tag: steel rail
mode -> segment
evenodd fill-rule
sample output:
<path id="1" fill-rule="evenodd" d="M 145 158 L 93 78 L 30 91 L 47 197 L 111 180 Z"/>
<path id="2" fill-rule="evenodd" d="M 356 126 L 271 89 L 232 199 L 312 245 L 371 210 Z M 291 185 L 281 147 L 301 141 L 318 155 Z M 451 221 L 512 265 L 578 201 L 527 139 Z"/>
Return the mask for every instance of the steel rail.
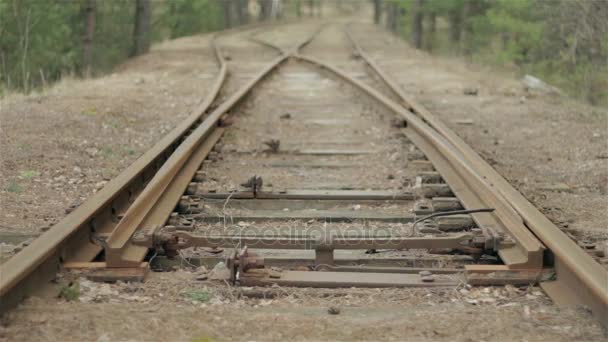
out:
<path id="1" fill-rule="evenodd" d="M 284 49 L 276 45 L 254 36 L 257 32 L 258 31 L 255 31 L 248 35 L 248 40 L 249 40 L 255 43 L 269 48 L 277 51 L 279 55 L 287 54 L 286 53 L 286 49 Z"/>
<path id="2" fill-rule="evenodd" d="M 426 122 L 459 151 L 460 155 L 477 170 L 487 180 L 489 185 L 504 197 L 521 217 L 526 227 L 549 248 L 557 274 L 557 280 L 541 283 L 541 286 L 557 304 L 568 305 L 578 305 L 582 304 L 590 308 L 595 316 L 599 318 L 605 327 L 608 327 L 608 271 L 603 267 L 547 218 L 503 177 L 472 149 L 466 142 L 450 129 L 438 118 L 425 108 L 406 95 L 392 78 L 381 69 L 377 64 L 360 46 L 347 29 L 347 35 L 358 54 L 378 75 L 401 100 L 405 107 L 421 118 Z"/>
<path id="3" fill-rule="evenodd" d="M 219 72 L 207 96 L 192 112 L 188 117 L 116 177 L 109 182 L 98 192 L 22 250 L 0 266 L 0 313 L 19 303 L 28 294 L 32 292 L 43 282 L 48 281 L 54 277 L 61 261 L 68 259 L 75 254 L 74 249 L 85 248 L 89 250 L 85 254 L 93 257 L 101 251 L 101 247 L 91 242 L 88 235 L 94 230 L 94 219 L 101 213 L 113 207 L 113 202 L 120 198 L 122 193 L 129 192 L 133 195 L 133 190 L 138 188 L 145 182 L 148 174 L 153 173 L 159 164 L 163 162 L 163 158 L 204 115 L 209 107 L 218 95 L 227 75 L 227 66 L 215 41 L 217 35 L 213 35 L 211 42 L 215 57 L 220 66 Z M 84 239 L 78 235 L 85 235 Z"/>
<path id="4" fill-rule="evenodd" d="M 521 268 L 535 268 L 542 267 L 542 259 L 543 247 L 527 229 L 518 216 L 505 200 L 494 191 L 487 183 L 460 155 L 444 138 L 419 118 L 382 94 L 375 89 L 350 76 L 329 64 L 314 58 L 298 55 L 296 58 L 330 71 L 370 96 L 390 110 L 401 115 L 408 123 L 407 133 L 410 138 L 427 156 L 436 166 L 440 164 L 451 170 L 450 175 L 455 179 L 445 179 L 457 195 L 463 193 L 467 195 L 466 200 L 458 196 L 463 202 L 467 208 L 495 208 L 494 213 L 487 213 L 471 214 L 477 221 L 480 216 L 489 221 L 495 226 L 502 226 L 502 230 L 510 234 L 512 238 L 516 240 L 518 250 L 504 249 L 510 252 L 525 253 L 514 258 L 513 266 Z"/>
<path id="5" fill-rule="evenodd" d="M 214 50 L 214 54 L 220 66 L 219 72 L 208 95 L 186 119 L 103 188 L 61 221 L 32 242 L 29 246 L 0 266 L 0 313 L 6 311 L 20 302 L 25 296 L 36 291 L 40 285 L 53 279 L 62 261 L 72 261 L 91 260 L 104 248 L 92 240 L 92 234 L 99 231 L 99 225 L 109 233 L 115 226 L 113 217 L 122 217 L 121 210 L 128 210 L 132 201 L 139 193 L 141 189 L 163 165 L 168 155 L 172 153 L 181 140 L 201 119 L 218 95 L 226 79 L 228 68 L 221 52 L 215 41 L 217 36 L 246 30 L 261 25 L 252 25 L 225 31 L 213 36 L 211 43 Z M 318 32 L 317 31 L 299 45 L 304 46 L 309 43 Z M 262 24 L 262 26 L 273 26 L 277 23 Z"/>
<path id="6" fill-rule="evenodd" d="M 289 54 L 283 54 L 271 62 L 212 112 L 205 119 L 176 149 L 158 171 L 129 208 L 106 241 L 105 252 L 107 267 L 136 267 L 140 265 L 147 249 L 142 247 L 133 245 L 130 240 L 133 235 L 139 228 L 143 228 L 142 224 L 154 209 L 172 181 L 192 156 L 194 152 L 214 131 L 220 118 L 230 110 L 238 103 L 262 80 L 272 71 L 288 59 Z M 296 51 L 310 42 L 320 31 L 322 27 L 315 31 L 305 39 L 294 46 L 291 50 Z M 165 205 L 166 208 L 172 209 L 170 205 Z M 168 217 L 168 213 L 160 217 Z"/>
<path id="7" fill-rule="evenodd" d="M 491 205 L 498 208 L 496 215 L 484 214 L 476 214 L 472 215 L 474 219 L 483 230 L 490 236 L 495 235 L 495 231 L 487 231 L 488 227 L 510 232 L 517 242 L 516 246 L 503 247 L 498 251 L 504 261 L 513 267 L 524 268 L 542 268 L 543 246 L 527 230 L 523 225 L 521 219 L 513 209 L 499 196 L 482 192 L 475 193 L 471 190 L 479 186 L 485 189 L 486 185 L 474 171 L 470 171 L 467 175 L 459 177 L 450 165 L 449 161 L 444 159 L 444 155 L 454 155 L 456 159 L 461 157 L 458 152 L 448 147 L 448 153 L 439 151 L 435 148 L 434 140 L 410 131 L 410 137 L 427 155 L 434 165 L 444 165 L 443 169 L 450 174 L 448 181 L 459 197 L 468 208 L 482 207 Z M 279 51 L 284 51 L 280 47 L 264 41 L 261 44 Z M 468 184 L 471 178 L 477 178 L 477 183 Z M 354 43 L 350 35 L 349 40 Z M 508 231 L 505 226 L 509 227 Z"/>
<path id="8" fill-rule="evenodd" d="M 120 174 L 78 208 L 34 241 L 22 251 L 0 266 L 0 313 L 18 304 L 27 295 L 36 291 L 40 284 L 50 281 L 59 269 L 60 262 L 71 261 L 91 260 L 103 249 L 99 242 L 92 241 L 93 233 L 102 231 L 107 234 L 116 226 L 113 222 L 117 216 L 123 217 L 121 211 L 128 210 L 133 200 L 148 181 L 156 174 L 184 136 L 197 124 L 218 95 L 227 76 L 227 65 L 219 48 L 215 43 L 217 33 L 211 41 L 215 56 L 220 66 L 220 70 L 208 97 L 194 110 L 192 114 Z M 317 31 L 298 46 L 306 46 L 318 32 Z M 225 31 L 219 34 L 233 33 L 244 30 L 244 27 Z M 273 23 L 262 26 L 273 26 L 277 24 Z M 288 57 L 283 56 L 281 62 Z"/>
<path id="9" fill-rule="evenodd" d="M 293 55 L 299 53 L 300 50 L 310 43 L 311 39 L 308 40 L 302 45 L 289 48 L 284 48 L 272 43 L 254 36 L 264 28 L 261 28 L 252 32 L 248 35 L 248 39 L 253 42 L 276 51 L 280 55 Z M 322 31 L 327 24 L 328 23 L 322 23 L 314 33 L 313 37 Z"/>

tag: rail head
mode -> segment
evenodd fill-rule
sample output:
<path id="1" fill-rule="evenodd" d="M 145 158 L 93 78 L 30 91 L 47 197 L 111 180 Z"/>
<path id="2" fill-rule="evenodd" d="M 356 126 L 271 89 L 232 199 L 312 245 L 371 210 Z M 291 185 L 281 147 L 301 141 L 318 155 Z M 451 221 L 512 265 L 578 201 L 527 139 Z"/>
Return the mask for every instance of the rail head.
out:
<path id="1" fill-rule="evenodd" d="M 145 251 L 141 253 L 130 253 L 125 250 L 129 247 L 137 249 L 130 243 L 130 239 L 154 208 L 173 179 L 192 155 L 195 150 L 212 132 L 216 128 L 220 118 L 239 102 L 261 81 L 288 58 L 288 54 L 282 54 L 257 73 L 253 78 L 210 113 L 175 150 L 131 205 L 109 236 L 106 241 L 105 254 L 108 267 L 131 267 L 141 264 L 141 255 L 145 256 Z M 303 40 L 295 45 L 292 50 L 297 51 L 308 43 L 321 31 L 320 27 Z"/>
<path id="2" fill-rule="evenodd" d="M 147 175 L 151 173 L 155 175 L 158 164 L 163 164 L 163 158 L 202 117 L 217 96 L 225 81 L 228 73 L 228 67 L 217 41 L 219 36 L 260 27 L 277 25 L 277 23 L 266 23 L 261 25 L 256 24 L 224 31 L 213 36 L 210 43 L 214 51 L 214 55 L 220 66 L 219 71 L 207 98 L 200 103 L 187 118 L 132 164 L 104 187 L 54 226 L 35 240 L 20 252 L 12 257 L 0 266 L 0 311 L 4 311 L 16 304 L 20 300 L 6 300 L 8 296 L 24 296 L 27 291 L 23 291 L 18 294 L 12 293 L 16 286 L 30 277 L 35 273 L 44 274 L 44 281 L 52 279 L 67 247 L 73 243 L 86 243 L 96 251 L 101 251 L 103 247 L 90 243 L 89 236 L 94 230 L 92 221 L 96 216 L 105 211 L 124 193 L 129 191 L 135 184 L 148 181 Z M 300 43 L 298 47 L 306 45 L 318 32 L 317 30 L 312 36 Z M 219 106 L 225 111 L 229 106 Z M 36 277 L 35 281 L 40 282 L 40 277 Z"/>
<path id="3" fill-rule="evenodd" d="M 463 159 L 461 155 L 445 138 L 440 135 L 420 118 L 376 90 L 350 76 L 328 63 L 311 57 L 298 55 L 293 57 L 330 71 L 362 91 L 392 111 L 402 116 L 408 123 L 408 128 L 414 131 L 431 146 L 452 165 L 454 169 L 468 182 L 470 187 L 476 191 L 478 197 L 486 200 L 484 207 L 489 207 L 497 209 L 492 215 L 497 217 L 511 228 L 508 232 L 520 244 L 537 254 L 542 255 L 543 246 L 538 244 L 532 234 L 524 227 L 521 219 L 505 199 L 497 193 L 478 171 Z"/>
<path id="4" fill-rule="evenodd" d="M 600 318 L 604 326 L 608 328 L 608 271 L 583 250 L 544 215 L 503 177 L 482 158 L 461 138 L 438 118 L 424 107 L 406 95 L 393 79 L 381 69 L 378 65 L 361 47 L 350 31 L 348 23 L 345 32 L 355 51 L 378 75 L 401 100 L 406 108 L 425 121 L 453 146 L 468 163 L 474 166 L 483 177 L 488 180 L 490 184 L 509 204 L 521 218 L 525 226 L 546 246 L 554 257 L 558 280 L 553 284 L 548 284 L 545 290 L 556 302 L 573 303 L 583 304 L 591 308 L 595 315 Z M 572 297 L 572 300 L 564 300 L 564 297 Z"/>
<path id="5" fill-rule="evenodd" d="M 62 257 L 60 251 L 72 236 L 82 230 L 92 230 L 91 223 L 94 218 L 115 200 L 135 183 L 141 180 L 144 175 L 159 162 L 160 158 L 166 153 L 200 120 L 219 93 L 227 77 L 227 65 L 219 47 L 215 41 L 218 35 L 213 35 L 210 43 L 219 66 L 219 71 L 207 97 L 193 110 L 189 116 L 116 177 L 110 181 L 106 185 L 58 223 L 45 232 L 20 252 L 13 256 L 0 266 L 0 301 L 21 281 L 34 271 L 49 258 L 56 254 L 58 258 Z M 4 305 L 0 304 L 0 309 L 4 310 Z"/>

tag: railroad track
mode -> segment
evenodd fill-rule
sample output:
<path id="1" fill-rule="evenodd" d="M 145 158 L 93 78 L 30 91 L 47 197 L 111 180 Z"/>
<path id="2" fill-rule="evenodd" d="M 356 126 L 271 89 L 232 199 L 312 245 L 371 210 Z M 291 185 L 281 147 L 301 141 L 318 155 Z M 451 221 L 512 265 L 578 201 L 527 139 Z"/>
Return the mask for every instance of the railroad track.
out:
<path id="1" fill-rule="evenodd" d="M 254 286 L 361 287 L 455 286 L 465 281 L 474 285 L 539 284 L 557 304 L 586 305 L 604 324 L 608 319 L 608 272 L 548 220 L 467 145 L 431 113 L 407 97 L 361 47 L 347 25 L 335 24 L 305 30 L 300 42 L 280 44 L 262 38 L 265 28 L 241 32 L 253 43 L 276 54 L 249 78 L 229 77 L 229 61 L 217 38 L 212 44 L 220 70 L 208 96 L 187 119 L 94 196 L 0 267 L 0 304 L 5 311 L 54 277 L 58 271 L 77 269 L 98 280 L 143 280 L 150 267 L 176 257 L 199 263 L 227 261 L 231 283 Z M 332 56 L 313 47 L 320 31 L 344 36 L 342 49 L 335 52 L 349 62 L 339 67 L 325 60 Z M 274 94 L 271 102 L 255 96 L 258 89 Z M 202 249 L 204 257 L 193 256 Z"/>

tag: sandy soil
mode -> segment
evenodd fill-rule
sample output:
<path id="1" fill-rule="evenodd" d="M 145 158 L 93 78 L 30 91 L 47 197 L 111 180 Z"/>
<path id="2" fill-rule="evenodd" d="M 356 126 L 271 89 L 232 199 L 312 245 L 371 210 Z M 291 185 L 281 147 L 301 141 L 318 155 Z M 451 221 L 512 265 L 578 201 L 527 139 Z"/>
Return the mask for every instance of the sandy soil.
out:
<path id="1" fill-rule="evenodd" d="M 71 301 L 54 297 L 32 298 L 0 320 L 0 340 L 196 340 L 418 340 L 534 340 L 559 341 L 607 339 L 605 333 L 584 309 L 559 309 L 536 287 L 453 288 L 449 289 L 357 289 L 335 290 L 272 288 L 279 296 L 267 299 L 246 299 L 240 293 L 257 289 L 230 288 L 223 283 L 200 279 L 212 276 L 202 268 L 152 274 L 146 284 L 95 284 L 67 275 L 58 284 L 57 291 L 72 282 L 80 284 L 80 296 Z M 35 233 L 64 215 L 65 208 L 89 195 L 105 179 L 111 178 L 184 116 L 201 99 L 217 68 L 209 58 L 192 58 L 197 48 L 208 57 L 204 37 L 179 40 L 160 45 L 149 55 L 127 64 L 113 75 L 93 80 L 65 82 L 39 95 L 2 99 L 2 217 L 2 230 Z M 524 193 L 555 220 L 566 220 L 569 227 L 586 236 L 601 235 L 606 223 L 606 194 L 605 183 L 607 160 L 597 157 L 606 152 L 606 112 L 557 98 L 526 94 L 516 80 L 469 68 L 456 62 L 425 56 L 366 24 L 357 26 L 357 33 L 366 35 L 366 46 L 380 57 L 381 64 L 397 76 L 405 89 L 442 117 Z M 332 28 L 318 38 L 325 44 L 311 45 L 305 52 L 330 54 L 327 46 L 335 42 L 337 59 L 347 55 L 340 33 Z M 553 184 L 565 182 L 570 190 L 559 192 L 542 190 L 540 184 Z M 463 96 L 463 87 L 479 87 L 478 96 Z M 231 50 L 238 60 L 238 41 L 234 40 Z M 244 75 L 256 67 L 239 65 Z M 460 119 L 473 119 L 472 125 L 457 124 Z M 115 115 L 126 118 L 114 127 Z M 525 143 L 527 138 L 534 141 L 535 150 Z M 119 152 L 128 145 L 134 154 Z M 244 49 L 251 47 L 241 39 Z M 396 59 L 397 53 L 407 58 Z"/>
<path id="2" fill-rule="evenodd" d="M 18 310 L 3 318 L 0 327 L 0 340 L 42 340 L 113 341 L 124 340 L 201 341 L 234 340 L 243 341 L 326 340 L 503 341 L 525 340 L 538 341 L 580 341 L 603 340 L 603 332 L 591 321 L 580 318 L 587 313 L 573 310 L 557 311 L 547 298 L 536 288 L 468 288 L 464 286 L 454 289 L 287 289 L 232 288 L 219 281 L 199 281 L 207 272 L 202 269 L 153 274 L 145 284 L 98 284 L 85 281 L 80 282 L 81 296 L 76 301 L 30 299 Z M 266 294 L 267 298 L 250 298 L 242 295 L 247 293 Z M 330 307 L 335 312 L 339 310 L 339 314 L 329 314 Z"/>
<path id="3" fill-rule="evenodd" d="M 36 236 L 53 225 L 123 170 L 188 115 L 206 95 L 207 89 L 213 82 L 219 69 L 210 44 L 211 35 L 177 39 L 155 45 L 150 53 L 120 65 L 111 75 L 87 80 L 65 79 L 50 88 L 28 96 L 16 94 L 0 99 L 0 232 L 4 243 L 0 242 L 0 254 L 9 255 L 20 242 Z M 245 82 L 260 66 L 274 58 L 277 54 L 246 40 L 250 30 L 220 37 L 218 41 L 223 51 L 238 68 L 231 68 L 233 74 L 219 98 L 225 97 Z M 242 61 L 254 58 L 256 65 L 248 65 Z"/>
<path id="4" fill-rule="evenodd" d="M 185 117 L 205 95 L 207 85 L 211 83 L 218 69 L 208 42 L 208 36 L 176 40 L 155 46 L 151 53 L 128 62 L 108 76 L 87 80 L 64 80 L 51 88 L 29 96 L 12 95 L 0 100 L 0 116 L 1 132 L 0 153 L 2 160 L 0 176 L 0 196 L 1 202 L 0 227 L 3 232 L 36 235 L 62 218 L 70 208 L 76 206 L 114 177 Z"/>

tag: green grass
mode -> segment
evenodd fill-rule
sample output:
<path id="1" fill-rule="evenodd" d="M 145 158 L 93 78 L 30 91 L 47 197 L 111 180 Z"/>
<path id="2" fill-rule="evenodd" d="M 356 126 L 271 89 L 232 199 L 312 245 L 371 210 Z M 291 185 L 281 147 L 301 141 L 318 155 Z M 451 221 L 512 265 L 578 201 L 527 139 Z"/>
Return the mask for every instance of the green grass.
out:
<path id="1" fill-rule="evenodd" d="M 105 158 L 109 158 L 114 156 L 115 154 L 112 148 L 107 146 L 102 148 L 101 149 L 101 153 Z"/>
<path id="2" fill-rule="evenodd" d="M 6 188 L 6 192 L 7 191 L 11 193 L 20 193 L 24 190 L 22 186 L 17 183 L 13 182 L 10 182 Z"/>
<path id="3" fill-rule="evenodd" d="M 98 112 L 96 108 L 95 107 L 91 107 L 82 111 L 81 114 L 87 116 L 93 116 L 97 115 Z"/>
<path id="4" fill-rule="evenodd" d="M 214 338 L 206 336 L 202 336 L 204 337 L 196 337 L 192 339 L 192 342 L 212 342 L 217 341 Z"/>
<path id="5" fill-rule="evenodd" d="M 236 140 L 236 134 L 235 132 L 231 130 L 227 130 L 223 135 L 223 140 L 226 142 L 231 142 L 235 140 Z"/>
<path id="6" fill-rule="evenodd" d="M 73 283 L 63 284 L 60 288 L 59 296 L 62 298 L 66 299 L 68 301 L 74 301 L 78 299 L 80 294 L 80 289 L 78 281 Z"/>
<path id="7" fill-rule="evenodd" d="M 28 180 L 40 176 L 40 172 L 33 170 L 24 170 L 26 171 L 21 171 L 19 175 L 22 178 Z"/>
<path id="8" fill-rule="evenodd" d="M 189 299 L 195 301 L 202 302 L 200 303 L 208 302 L 211 298 L 211 294 L 206 291 L 204 291 L 192 290 L 185 293 L 184 296 Z"/>
<path id="9" fill-rule="evenodd" d="M 136 154 L 136 151 L 130 148 L 125 148 L 124 150 L 124 154 L 127 155 L 131 156 Z"/>

